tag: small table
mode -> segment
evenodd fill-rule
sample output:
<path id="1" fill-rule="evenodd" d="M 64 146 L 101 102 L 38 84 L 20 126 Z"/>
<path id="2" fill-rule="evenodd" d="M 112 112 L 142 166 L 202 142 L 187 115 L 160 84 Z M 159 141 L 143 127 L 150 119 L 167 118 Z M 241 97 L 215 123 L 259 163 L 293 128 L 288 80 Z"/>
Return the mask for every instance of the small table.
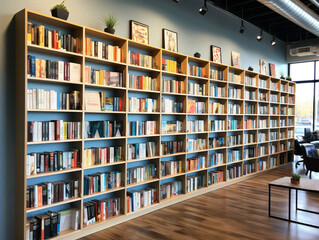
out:
<path id="1" fill-rule="evenodd" d="M 315 214 L 319 214 L 319 212 L 312 211 L 304 209 L 298 208 L 298 190 L 306 191 L 311 192 L 319 192 L 319 180 L 303 179 L 300 180 L 300 184 L 299 185 L 293 184 L 290 183 L 290 177 L 284 177 L 273 181 L 269 183 L 269 196 L 268 209 L 269 217 L 271 217 L 291 222 L 301 224 L 308 226 L 319 228 L 319 226 L 300 222 L 299 221 L 291 220 L 291 190 L 294 189 L 296 190 L 296 210 L 303 211 Z M 288 219 L 271 215 L 271 187 L 276 187 L 285 188 L 289 190 L 289 206 Z"/>

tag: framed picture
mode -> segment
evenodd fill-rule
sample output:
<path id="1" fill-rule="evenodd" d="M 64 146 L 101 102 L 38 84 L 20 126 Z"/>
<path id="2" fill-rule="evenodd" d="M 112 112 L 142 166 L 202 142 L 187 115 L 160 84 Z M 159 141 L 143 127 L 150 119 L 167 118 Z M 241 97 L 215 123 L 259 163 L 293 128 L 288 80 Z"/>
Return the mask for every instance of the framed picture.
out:
<path id="1" fill-rule="evenodd" d="M 276 76 L 275 64 L 269 63 L 269 75 L 273 77 L 277 77 Z"/>
<path id="2" fill-rule="evenodd" d="M 163 31 L 163 47 L 164 49 L 176 52 L 178 52 L 178 34 L 175 32 L 164 28 Z"/>
<path id="3" fill-rule="evenodd" d="M 267 61 L 266 61 L 262 59 L 259 60 L 260 72 L 262 74 L 267 75 Z"/>
<path id="4" fill-rule="evenodd" d="M 217 63 L 222 63 L 222 61 L 221 48 L 213 45 L 211 45 L 211 61 L 213 61 Z"/>
<path id="5" fill-rule="evenodd" d="M 130 20 L 130 38 L 134 41 L 138 42 L 139 43 L 149 44 L 149 29 L 148 25 L 143 24 L 133 20 Z"/>
<path id="6" fill-rule="evenodd" d="M 231 54 L 232 66 L 239 67 L 240 67 L 240 53 L 236 52 L 233 52 L 232 50 Z"/>

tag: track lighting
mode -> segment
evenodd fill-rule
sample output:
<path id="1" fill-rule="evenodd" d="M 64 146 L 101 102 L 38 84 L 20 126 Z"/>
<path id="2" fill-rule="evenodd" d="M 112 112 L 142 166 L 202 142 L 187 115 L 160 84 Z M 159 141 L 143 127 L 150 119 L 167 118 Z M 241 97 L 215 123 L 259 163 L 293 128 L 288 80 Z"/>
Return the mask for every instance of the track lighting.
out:
<path id="1" fill-rule="evenodd" d="M 204 0 L 204 6 L 199 9 L 199 13 L 204 16 L 207 12 L 208 10 L 207 6 L 207 2 L 208 1 Z"/>
<path id="2" fill-rule="evenodd" d="M 256 36 L 258 37 L 256 37 L 258 41 L 261 41 L 263 39 L 262 30 L 260 30 L 260 34 L 258 35 Z"/>
<path id="3" fill-rule="evenodd" d="M 241 20 L 241 26 L 239 31 L 242 35 L 245 31 L 247 29 L 245 28 L 243 20 Z"/>
<path id="4" fill-rule="evenodd" d="M 274 36 L 271 42 L 271 45 L 274 46 L 276 45 L 275 37 Z"/>

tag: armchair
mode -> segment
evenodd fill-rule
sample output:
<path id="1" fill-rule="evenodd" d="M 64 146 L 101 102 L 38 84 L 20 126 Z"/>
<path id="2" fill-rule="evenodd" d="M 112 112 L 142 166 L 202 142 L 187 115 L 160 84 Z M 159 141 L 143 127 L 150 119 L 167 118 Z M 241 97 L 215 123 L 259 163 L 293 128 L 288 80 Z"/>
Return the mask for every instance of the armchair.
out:
<path id="1" fill-rule="evenodd" d="M 315 146 L 312 144 L 303 144 L 301 147 L 303 153 L 304 163 L 306 165 L 306 169 L 307 169 L 306 175 L 308 175 L 309 170 L 310 172 L 309 178 L 311 179 L 311 175 L 312 171 L 317 172 L 319 172 L 319 159 Z"/>

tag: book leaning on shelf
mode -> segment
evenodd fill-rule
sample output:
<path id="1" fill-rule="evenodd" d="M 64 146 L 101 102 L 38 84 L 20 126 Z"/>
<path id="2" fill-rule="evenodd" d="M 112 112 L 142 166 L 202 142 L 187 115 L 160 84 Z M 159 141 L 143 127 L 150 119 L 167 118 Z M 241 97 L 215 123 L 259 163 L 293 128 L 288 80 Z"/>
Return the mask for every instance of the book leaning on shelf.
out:
<path id="1" fill-rule="evenodd" d="M 80 209 L 67 209 L 69 210 L 64 210 L 56 212 L 49 211 L 44 214 L 40 215 L 36 215 L 35 217 L 29 218 L 27 219 L 26 228 L 26 240 L 35 240 L 46 239 L 58 236 L 62 232 L 69 229 L 78 230 L 80 222 Z"/>
<path id="2" fill-rule="evenodd" d="M 64 34 L 60 32 L 62 31 L 56 30 L 50 30 L 44 26 L 29 22 L 27 24 L 27 43 L 50 48 L 63 50 L 78 53 L 82 52 L 81 51 L 81 45 L 80 38 L 71 36 L 71 34 Z"/>
<path id="3" fill-rule="evenodd" d="M 100 58 L 113 61 L 123 62 L 123 53 L 122 49 L 118 46 L 115 46 L 98 41 L 95 41 L 90 38 L 85 38 L 85 54 L 88 56 Z"/>
<path id="4" fill-rule="evenodd" d="M 90 66 L 85 66 L 84 69 L 84 83 L 101 85 L 113 87 L 125 87 L 125 83 L 122 72 L 117 72 L 104 70 L 100 70 L 94 69 Z"/>
<path id="5" fill-rule="evenodd" d="M 171 182 L 170 182 L 160 185 L 160 192 L 161 200 L 162 200 L 176 196 L 182 194 L 183 189 L 183 185 L 182 181 L 173 181 Z"/>
<path id="6" fill-rule="evenodd" d="M 37 58 L 34 56 L 28 55 L 27 60 L 27 73 L 28 77 L 44 78 L 68 81 L 77 83 L 81 83 L 81 64 L 71 62 L 57 61 L 45 60 Z"/>
<path id="7" fill-rule="evenodd" d="M 95 222 L 99 222 L 107 220 L 108 218 L 120 215 L 121 211 L 121 203 L 120 198 L 103 198 L 105 199 L 97 200 L 96 199 L 83 203 L 83 221 L 84 227 L 88 226 L 95 223 Z"/>
<path id="8" fill-rule="evenodd" d="M 103 121 L 85 121 L 85 126 L 84 137 L 85 139 L 90 138 L 101 138 L 114 137 L 118 137 L 123 136 L 123 123 L 115 120 L 113 121 L 105 120 Z"/>
<path id="9" fill-rule="evenodd" d="M 112 163 L 120 161 L 124 160 L 123 159 L 123 147 L 121 146 L 112 146 L 108 147 L 92 148 L 84 149 L 83 163 L 83 167 L 87 167 L 97 165 L 104 165 L 108 163 Z"/>
<path id="10" fill-rule="evenodd" d="M 62 120 L 53 120 L 51 121 L 41 121 L 43 122 L 28 121 L 28 142 L 50 141 L 59 140 L 63 140 L 80 139 L 81 137 L 81 122 L 66 122 Z"/>
<path id="11" fill-rule="evenodd" d="M 156 171 L 157 173 L 156 165 L 154 164 L 148 164 L 146 165 L 137 167 L 129 168 L 127 170 L 127 185 L 143 182 L 151 179 L 156 178 Z"/>
<path id="12" fill-rule="evenodd" d="M 80 155 L 78 149 L 70 151 L 57 151 L 53 152 L 35 153 L 31 153 L 27 155 L 26 162 L 26 176 L 32 175 L 63 170 L 69 169 L 76 168 L 80 167 Z"/>
<path id="13" fill-rule="evenodd" d="M 154 157 L 156 153 L 155 148 L 156 145 L 155 142 L 148 142 L 146 143 L 142 143 L 128 144 L 127 149 L 127 160 L 141 159 L 143 158 L 150 157 Z"/>
<path id="14" fill-rule="evenodd" d="M 153 188 L 149 188 L 145 189 L 136 191 L 128 191 L 127 194 L 127 213 L 133 212 L 144 207 L 146 207 L 158 202 L 157 191 L 157 189 Z"/>
<path id="15" fill-rule="evenodd" d="M 89 175 L 84 176 L 83 189 L 83 194 L 86 195 L 91 195 L 95 193 L 107 191 L 107 190 L 121 187 L 122 181 L 121 182 L 122 173 L 119 171 L 111 171 L 109 172 L 105 172 L 101 173 L 101 172 Z"/>
<path id="16" fill-rule="evenodd" d="M 60 181 L 54 182 L 47 182 L 40 184 L 29 186 L 27 187 L 26 202 L 26 207 L 30 209 L 38 207 L 49 205 L 60 202 L 70 199 L 79 197 L 79 184 L 78 180 L 71 179 L 69 180 Z"/>
<path id="17" fill-rule="evenodd" d="M 211 148 L 224 147 L 225 145 L 225 141 L 224 137 L 213 137 L 209 138 L 209 148 Z"/>

